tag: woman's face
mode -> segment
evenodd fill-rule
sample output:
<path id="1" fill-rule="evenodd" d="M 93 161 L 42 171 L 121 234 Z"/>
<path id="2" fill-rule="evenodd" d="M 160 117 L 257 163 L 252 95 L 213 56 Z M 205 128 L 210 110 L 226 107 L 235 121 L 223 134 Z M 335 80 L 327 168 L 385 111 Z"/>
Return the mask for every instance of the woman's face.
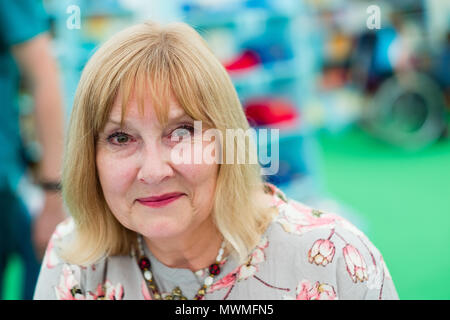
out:
<path id="1" fill-rule="evenodd" d="M 217 163 L 208 164 L 195 162 L 176 164 L 177 160 L 172 162 L 171 151 L 182 142 L 193 148 L 193 142 L 186 142 L 181 139 L 177 142 L 174 137 L 182 137 L 189 133 L 194 138 L 194 121 L 172 100 L 169 111 L 169 123 L 163 127 L 158 121 L 150 99 L 147 97 L 144 101 L 144 114 L 139 113 L 136 99 L 132 99 L 128 107 L 123 128 L 120 127 L 121 114 L 120 97 L 117 97 L 108 122 L 100 134 L 97 142 L 96 161 L 97 169 L 104 196 L 111 211 L 122 225 L 151 239 L 184 237 L 199 230 L 211 217 L 218 167 Z"/>

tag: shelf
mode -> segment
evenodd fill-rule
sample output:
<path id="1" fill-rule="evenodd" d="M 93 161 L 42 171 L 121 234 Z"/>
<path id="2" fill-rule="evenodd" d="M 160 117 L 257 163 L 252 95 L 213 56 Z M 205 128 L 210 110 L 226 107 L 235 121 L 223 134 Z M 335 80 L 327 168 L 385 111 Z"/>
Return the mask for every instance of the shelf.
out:
<path id="1" fill-rule="evenodd" d="M 222 28 L 236 27 L 242 24 L 252 23 L 253 24 L 269 23 L 273 22 L 288 21 L 294 17 L 293 13 L 287 13 L 270 11 L 266 9 L 252 8 L 241 8 L 238 10 L 230 10 L 230 12 L 204 10 L 200 10 L 186 13 L 183 13 L 183 20 L 195 28 L 199 29 Z"/>
<path id="2" fill-rule="evenodd" d="M 284 81 L 297 80 L 298 76 L 297 66 L 297 62 L 294 58 L 289 60 L 286 60 L 269 63 L 264 64 L 252 69 L 238 73 L 230 73 L 231 78 L 235 86 L 241 88 L 245 88 L 246 86 L 259 85 L 264 85 L 280 81 Z"/>
<path id="3" fill-rule="evenodd" d="M 315 133 L 313 129 L 304 125 L 298 123 L 289 128 L 283 127 L 279 127 L 275 125 L 273 126 L 259 126 L 254 128 L 257 132 L 262 129 L 266 129 L 268 133 L 269 132 L 274 129 L 279 129 L 279 143 L 284 143 L 289 141 L 289 140 L 311 136 Z M 273 138 L 274 137 L 270 136 L 271 140 L 269 143 L 273 143 Z"/>

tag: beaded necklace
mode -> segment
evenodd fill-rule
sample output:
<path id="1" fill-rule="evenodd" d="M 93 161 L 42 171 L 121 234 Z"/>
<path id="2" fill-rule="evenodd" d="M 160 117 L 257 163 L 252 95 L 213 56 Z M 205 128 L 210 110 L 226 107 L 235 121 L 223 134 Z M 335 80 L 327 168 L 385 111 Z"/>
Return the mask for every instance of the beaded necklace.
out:
<path id="1" fill-rule="evenodd" d="M 142 236 L 138 234 L 138 243 L 139 257 L 137 257 L 138 265 L 142 273 L 147 285 L 151 292 L 153 296 L 156 300 L 188 300 L 182 293 L 181 289 L 178 286 L 173 289 L 171 293 L 163 297 L 158 289 L 151 270 L 151 265 L 150 261 L 145 254 L 143 249 L 142 240 Z M 225 241 L 223 241 L 219 250 L 216 258 L 214 263 L 210 265 L 208 269 L 209 275 L 205 279 L 203 284 L 194 296 L 194 300 L 201 300 L 204 296 L 207 290 L 212 284 L 214 280 L 214 277 L 220 274 L 220 265 L 222 260 L 223 252 L 224 254 Z"/>

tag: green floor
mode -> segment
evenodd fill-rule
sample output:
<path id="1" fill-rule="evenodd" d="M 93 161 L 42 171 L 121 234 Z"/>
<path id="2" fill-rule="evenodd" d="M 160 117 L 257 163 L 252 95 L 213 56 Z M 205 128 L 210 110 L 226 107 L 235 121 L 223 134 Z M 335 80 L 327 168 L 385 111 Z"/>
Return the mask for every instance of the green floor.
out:
<path id="1" fill-rule="evenodd" d="M 5 277 L 5 281 L 4 285 L 5 287 L 5 291 L 3 299 L 8 300 L 14 300 L 19 299 L 21 295 L 22 277 L 23 267 L 21 262 L 19 258 L 15 256 L 13 256 L 10 261 L 7 268 Z"/>
<path id="2" fill-rule="evenodd" d="M 324 182 L 329 192 L 337 198 L 357 211 L 368 224 L 368 236 L 383 254 L 395 283 L 401 299 L 450 299 L 450 207 L 450 141 L 441 142 L 425 150 L 411 154 L 405 153 L 378 142 L 356 128 L 342 134 L 333 136 L 321 135 L 320 142 L 323 154 L 322 171 L 324 175 Z M 20 293 L 21 272 L 22 268 L 20 261 L 15 257 L 8 267 L 6 286 L 6 299 L 16 299 Z"/>
<path id="3" fill-rule="evenodd" d="M 443 141 L 419 152 L 409 154 L 380 143 L 358 129 L 353 129 L 339 135 L 321 135 L 320 140 L 323 156 L 322 170 L 324 174 L 324 182 L 328 191 L 338 199 L 354 208 L 369 225 L 368 236 L 382 253 L 387 263 L 401 299 L 450 299 L 450 213 L 450 140 Z"/>

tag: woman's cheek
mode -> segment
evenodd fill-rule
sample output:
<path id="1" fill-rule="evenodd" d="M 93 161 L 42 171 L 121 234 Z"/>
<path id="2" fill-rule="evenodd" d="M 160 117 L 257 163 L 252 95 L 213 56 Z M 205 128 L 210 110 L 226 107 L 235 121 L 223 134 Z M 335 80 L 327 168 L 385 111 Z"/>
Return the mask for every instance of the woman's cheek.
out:
<path id="1" fill-rule="evenodd" d="M 201 183 L 211 178 L 214 171 L 212 168 L 218 166 L 215 164 L 210 164 L 212 165 L 201 163 L 202 164 L 189 163 L 187 164 L 184 163 L 175 165 L 174 166 L 177 172 L 181 174 L 186 181 L 195 186 L 201 186 Z"/>
<path id="2" fill-rule="evenodd" d="M 107 152 L 100 154 L 97 158 L 97 166 L 102 187 L 105 194 L 105 197 L 112 196 L 124 195 L 132 184 L 136 174 L 136 170 L 133 159 L 132 157 L 117 157 L 117 155 L 112 155 Z"/>

